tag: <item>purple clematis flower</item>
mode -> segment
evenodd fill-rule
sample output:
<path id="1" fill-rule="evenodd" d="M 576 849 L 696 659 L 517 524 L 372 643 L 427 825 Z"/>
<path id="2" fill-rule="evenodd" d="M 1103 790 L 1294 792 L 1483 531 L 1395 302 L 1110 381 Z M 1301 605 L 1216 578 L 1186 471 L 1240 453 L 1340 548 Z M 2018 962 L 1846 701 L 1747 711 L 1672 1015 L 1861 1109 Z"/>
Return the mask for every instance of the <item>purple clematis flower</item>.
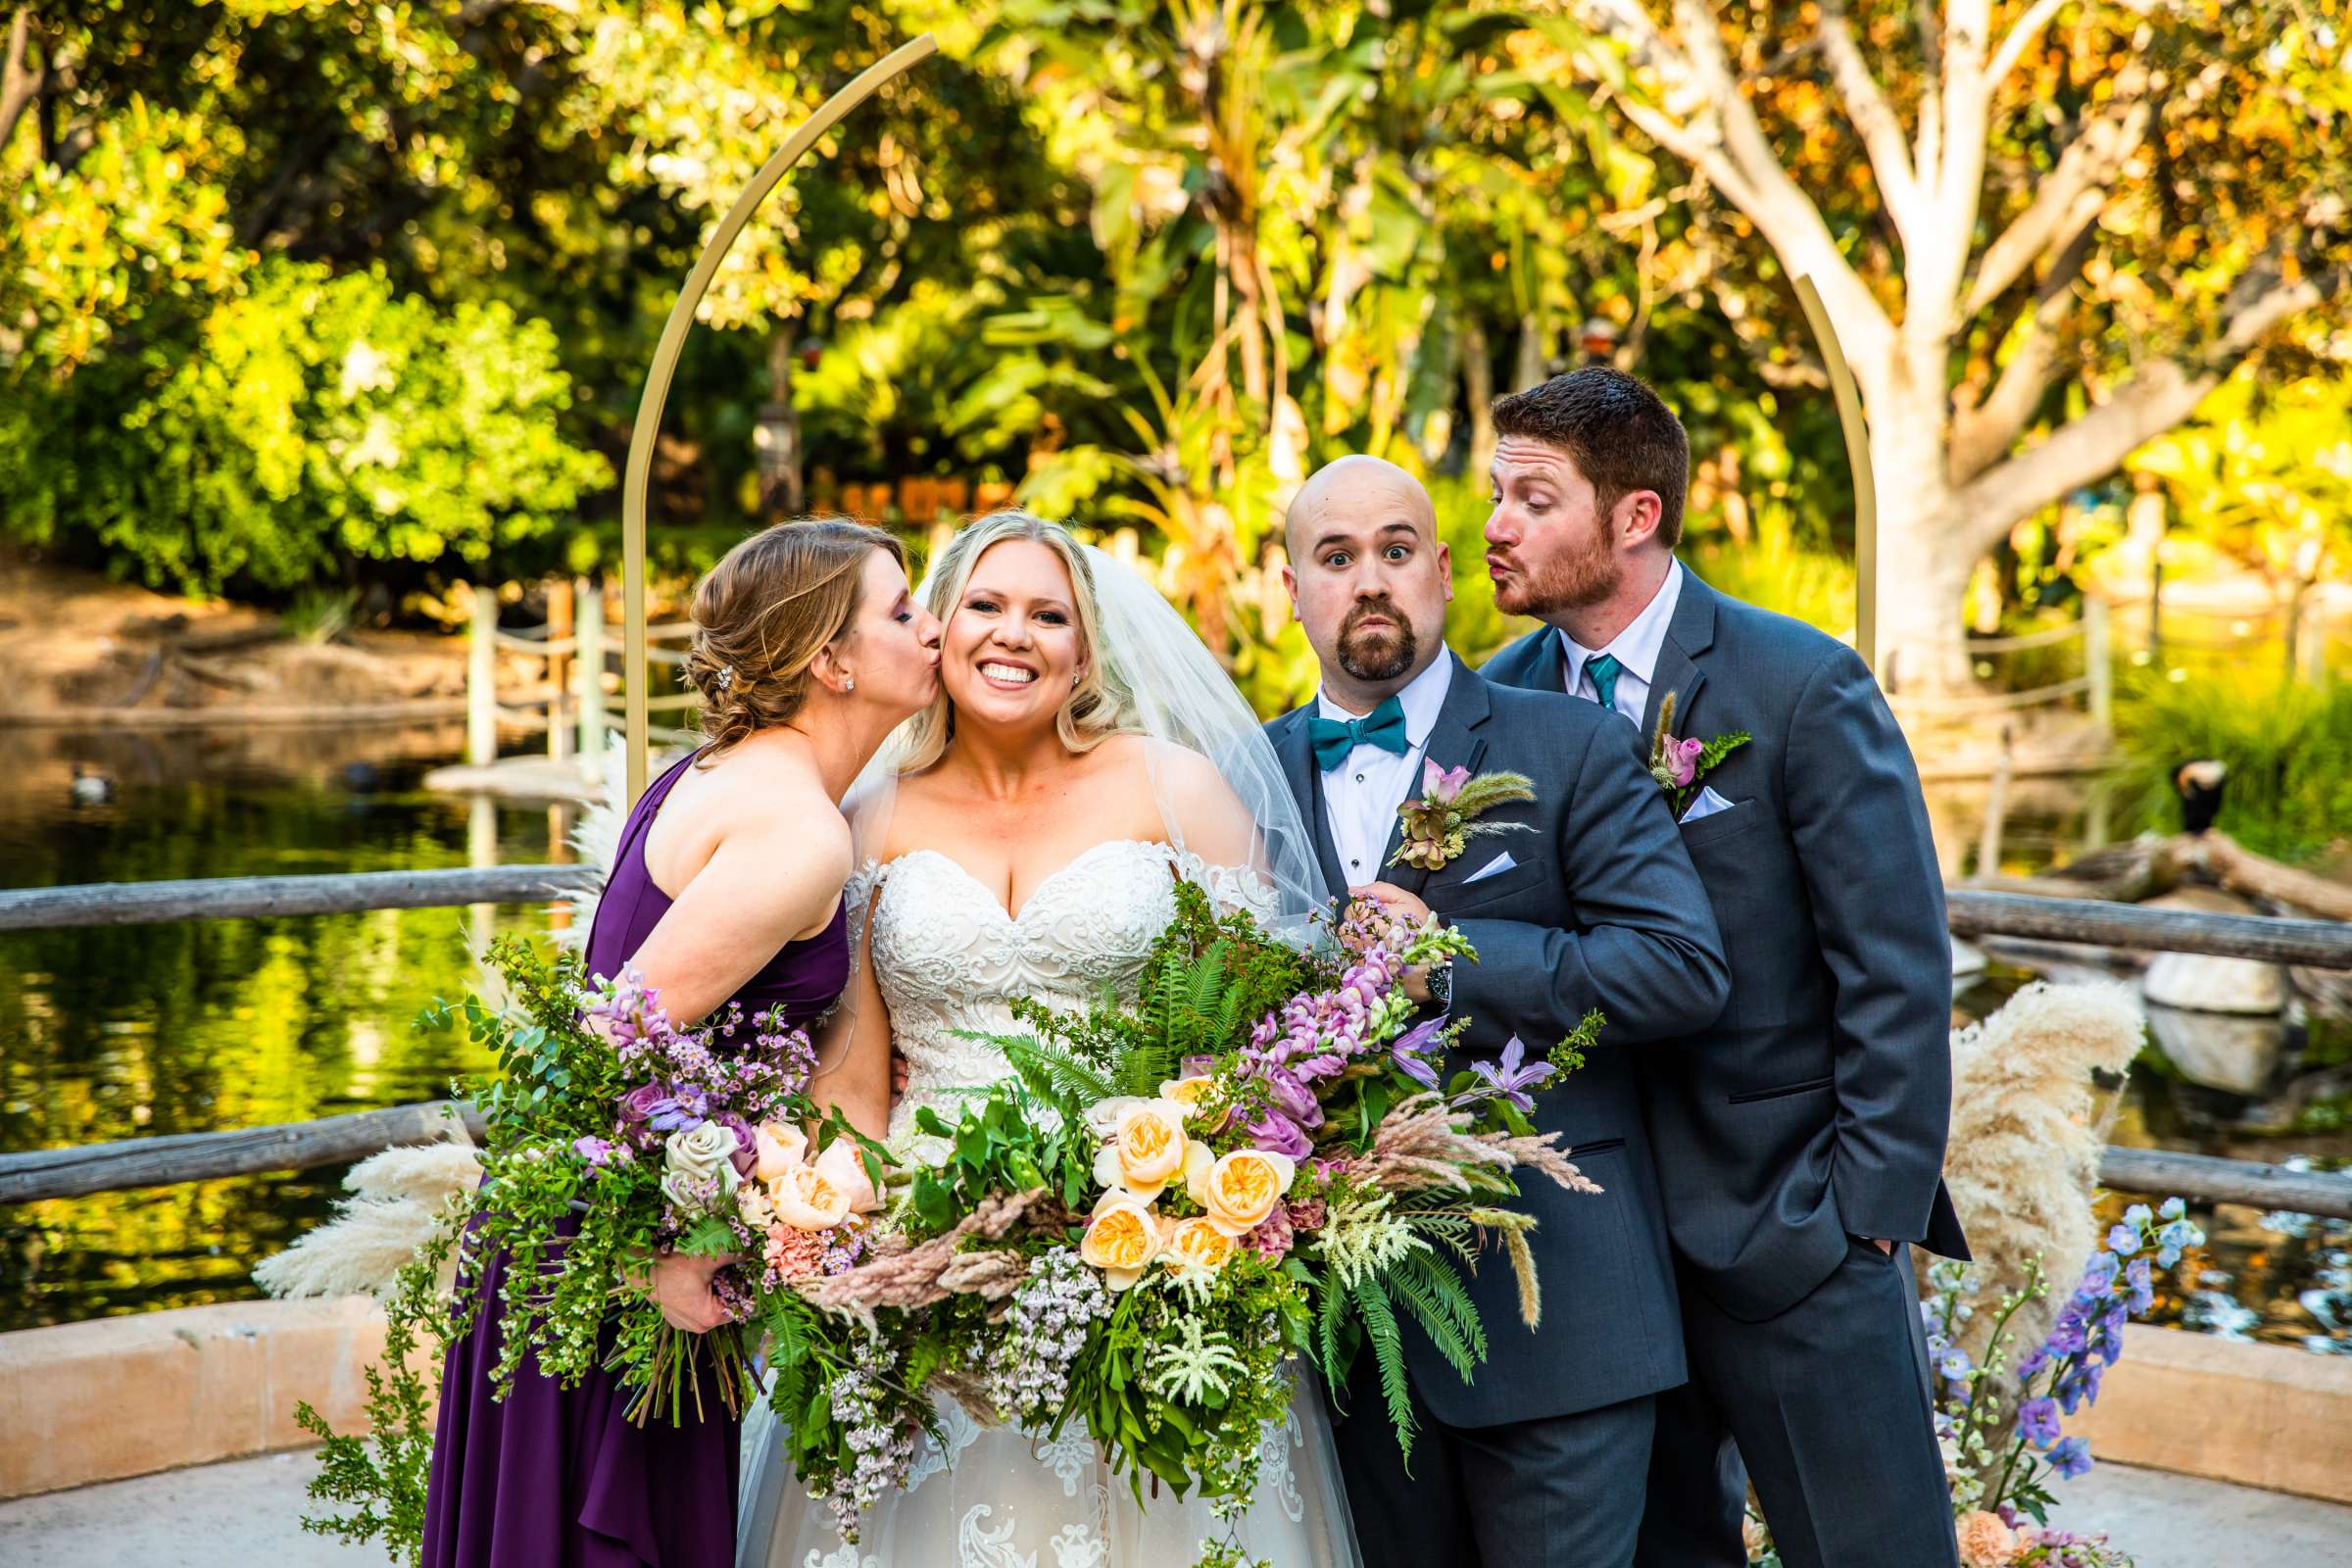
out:
<path id="1" fill-rule="evenodd" d="M 1420 1053 L 1443 1028 L 1443 1019 L 1431 1019 L 1415 1026 L 1394 1042 L 1391 1047 L 1392 1059 L 1396 1068 L 1427 1089 L 1434 1091 L 1441 1087 L 1434 1067 Z"/>
<path id="2" fill-rule="evenodd" d="M 1483 1096 L 1490 1095 L 1506 1099 L 1523 1111 L 1533 1110 L 1533 1099 L 1528 1091 L 1544 1089 L 1555 1072 L 1549 1062 L 1539 1062 L 1532 1066 L 1523 1065 L 1526 1047 L 1515 1034 L 1504 1046 L 1499 1064 L 1481 1058 L 1472 1062 L 1472 1071 L 1486 1082 L 1487 1088 L 1472 1092 Z"/>

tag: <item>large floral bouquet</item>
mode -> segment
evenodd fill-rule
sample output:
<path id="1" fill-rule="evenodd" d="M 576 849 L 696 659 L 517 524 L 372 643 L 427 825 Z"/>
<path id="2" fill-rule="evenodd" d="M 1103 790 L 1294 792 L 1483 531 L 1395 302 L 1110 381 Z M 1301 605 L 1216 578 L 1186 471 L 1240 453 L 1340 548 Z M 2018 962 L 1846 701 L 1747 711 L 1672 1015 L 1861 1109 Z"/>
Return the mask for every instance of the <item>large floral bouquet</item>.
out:
<path id="1" fill-rule="evenodd" d="M 1523 1312 L 1532 1326 L 1539 1298 L 1522 1213 L 1505 1205 L 1522 1166 L 1574 1190 L 1596 1191 L 1527 1119 L 1533 1096 L 1593 1037 L 1595 1015 L 1546 1062 L 1529 1063 L 1519 1046 L 1440 1085 L 1437 1065 L 1453 1031 L 1414 1019 L 1398 979 L 1408 966 L 1470 952 L 1457 932 L 1399 925 L 1360 906 L 1325 952 L 1305 954 L 1268 937 L 1244 913 L 1219 919 L 1189 886 L 1143 971 L 1139 1001 L 1067 1015 L 1034 1004 L 1015 1007 L 1028 1032 L 992 1038 L 1014 1071 L 949 1118 L 930 1105 L 917 1109 L 913 1156 L 863 1261 L 769 1298 L 763 1308 L 782 1440 L 796 1470 L 854 1541 L 859 1510 L 909 1470 L 914 1437 L 945 1394 L 979 1417 L 1057 1432 L 1076 1420 L 1141 1494 L 1148 1478 L 1202 1494 L 1233 1519 L 1253 1492 L 1264 1424 L 1282 1419 L 1294 1391 L 1285 1363 L 1304 1356 L 1337 1386 L 1368 1346 L 1401 1442 L 1411 1435 L 1400 1337 L 1410 1318 L 1467 1379 L 1484 1355 L 1486 1332 L 1456 1271 L 1493 1238 L 1519 1275 Z M 845 1347 L 838 1326 L 847 1316 L 869 1337 Z"/>

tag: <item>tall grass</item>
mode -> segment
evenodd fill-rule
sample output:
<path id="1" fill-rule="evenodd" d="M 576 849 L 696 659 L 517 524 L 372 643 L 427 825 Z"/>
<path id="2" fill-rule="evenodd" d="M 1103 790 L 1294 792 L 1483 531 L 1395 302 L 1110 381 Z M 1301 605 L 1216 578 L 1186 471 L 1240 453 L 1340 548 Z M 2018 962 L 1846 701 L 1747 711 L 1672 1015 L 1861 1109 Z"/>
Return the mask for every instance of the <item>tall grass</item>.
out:
<path id="1" fill-rule="evenodd" d="M 2310 858 L 2333 840 L 2352 834 L 2352 682 L 2336 681 L 2323 687 L 2287 681 L 2271 668 L 2169 676 L 2152 672 L 2132 677 L 2119 689 L 2115 710 L 2121 761 L 2110 781 L 2124 830 L 2177 831 L 2180 813 L 2171 774 L 2184 760 L 2219 758 L 2229 769 L 2219 826 L 2252 850 L 2282 858 Z"/>

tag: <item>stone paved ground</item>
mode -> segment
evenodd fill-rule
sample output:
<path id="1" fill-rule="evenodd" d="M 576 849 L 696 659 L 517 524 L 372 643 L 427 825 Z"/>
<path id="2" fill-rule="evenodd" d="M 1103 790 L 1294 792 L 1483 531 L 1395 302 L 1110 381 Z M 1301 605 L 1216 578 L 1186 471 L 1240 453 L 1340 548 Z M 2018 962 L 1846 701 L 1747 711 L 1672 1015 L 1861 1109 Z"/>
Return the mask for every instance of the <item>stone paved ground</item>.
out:
<path id="1" fill-rule="evenodd" d="M 137 1564 L 137 1568 L 377 1568 L 382 1555 L 303 1534 L 293 1524 L 312 1466 L 309 1454 L 289 1452 L 0 1503 L 0 1565 Z M 2069 1503 L 2054 1519 L 2061 1524 L 2103 1525 L 2147 1568 L 2352 1568 L 2352 1508 L 2111 1464 L 2069 1486 Z"/>

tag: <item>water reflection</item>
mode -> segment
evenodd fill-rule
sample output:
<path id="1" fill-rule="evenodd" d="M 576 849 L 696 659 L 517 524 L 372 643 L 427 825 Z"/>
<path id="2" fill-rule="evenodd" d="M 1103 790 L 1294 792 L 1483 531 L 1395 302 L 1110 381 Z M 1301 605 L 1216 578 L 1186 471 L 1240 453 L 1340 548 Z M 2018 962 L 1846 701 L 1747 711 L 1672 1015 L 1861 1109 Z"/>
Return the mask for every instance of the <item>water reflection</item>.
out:
<path id="1" fill-rule="evenodd" d="M 427 1002 L 472 985 L 471 937 L 508 924 L 546 928 L 539 910 L 470 908 L 0 934 L 0 1151 L 293 1121 L 442 1096 L 453 1073 L 480 1069 L 461 1032 L 417 1032 L 410 1025 Z M 113 737 L 17 734 L 0 760 L 0 861 L 8 885 L 427 867 L 547 858 L 564 824 L 545 809 L 484 810 L 419 790 L 416 779 L 445 753 L 362 760 L 348 752 L 382 737 L 360 733 L 221 745 L 213 737 Z M 0 1328 L 250 1297 L 249 1266 L 322 1215 L 341 1172 L 329 1170 L 228 1180 L 0 1208 Z M 71 801 L 72 761 L 96 756 L 117 783 L 110 805 L 76 808 Z"/>

